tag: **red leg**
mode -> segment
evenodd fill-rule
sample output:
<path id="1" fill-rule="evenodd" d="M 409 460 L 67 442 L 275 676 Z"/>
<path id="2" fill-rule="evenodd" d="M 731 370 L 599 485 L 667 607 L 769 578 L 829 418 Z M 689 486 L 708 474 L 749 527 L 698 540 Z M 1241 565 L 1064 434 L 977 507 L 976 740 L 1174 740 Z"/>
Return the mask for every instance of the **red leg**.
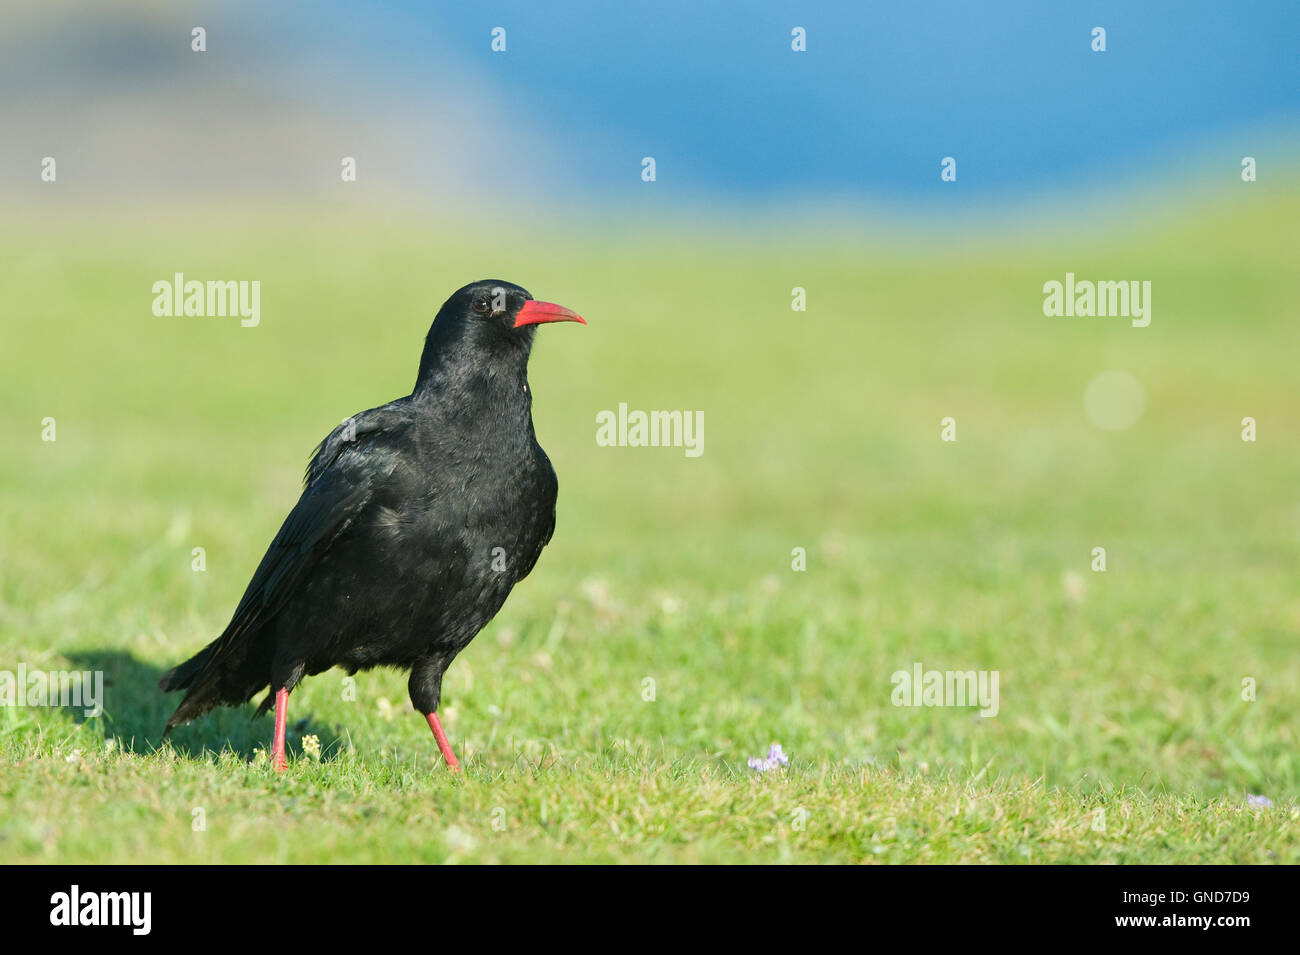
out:
<path id="1" fill-rule="evenodd" d="M 460 771 L 460 766 L 453 752 L 436 712 L 427 713 L 427 719 L 442 754 L 450 771 L 455 772 Z"/>
<path id="2" fill-rule="evenodd" d="M 287 711 L 288 691 L 284 687 L 276 692 L 275 709 L 275 726 L 272 756 L 272 763 L 277 772 L 283 772 L 287 767 L 287 761 L 285 753 L 285 742 L 287 719 Z"/>

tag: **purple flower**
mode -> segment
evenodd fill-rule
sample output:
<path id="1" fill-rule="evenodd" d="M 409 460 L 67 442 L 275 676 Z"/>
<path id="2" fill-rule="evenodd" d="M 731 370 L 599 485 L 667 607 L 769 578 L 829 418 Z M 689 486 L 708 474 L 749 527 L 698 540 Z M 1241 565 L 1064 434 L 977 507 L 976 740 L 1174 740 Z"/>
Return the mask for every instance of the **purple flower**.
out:
<path id="1" fill-rule="evenodd" d="M 1247 805 L 1253 808 L 1263 808 L 1268 809 L 1274 807 L 1274 803 L 1267 796 L 1261 795 L 1247 794 Z"/>
<path id="2" fill-rule="evenodd" d="M 766 757 L 752 757 L 748 759 L 748 766 L 758 772 L 765 772 L 780 767 L 788 766 L 788 760 L 780 744 L 774 742 L 770 747 Z"/>

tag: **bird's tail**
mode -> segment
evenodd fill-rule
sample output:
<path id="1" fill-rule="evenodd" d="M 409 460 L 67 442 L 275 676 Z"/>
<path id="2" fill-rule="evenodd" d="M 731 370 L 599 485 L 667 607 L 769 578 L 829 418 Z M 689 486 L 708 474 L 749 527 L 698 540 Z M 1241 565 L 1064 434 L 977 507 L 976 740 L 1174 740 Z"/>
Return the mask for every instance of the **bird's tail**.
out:
<path id="1" fill-rule="evenodd" d="M 196 693 L 196 684 L 215 651 L 216 642 L 206 647 L 193 657 L 167 672 L 159 681 L 159 688 L 165 692 L 184 690 L 189 691 L 180 705 L 168 720 L 163 733 L 164 740 L 175 727 L 190 720 L 212 708 L 215 703 L 202 698 L 211 694 Z"/>
<path id="2" fill-rule="evenodd" d="M 239 705 L 249 700 L 269 682 L 270 646 L 228 645 L 229 631 L 191 658 L 166 673 L 159 681 L 159 688 L 165 692 L 184 690 L 186 695 L 168 720 L 164 732 L 164 738 L 177 726 L 197 718 L 219 705 Z M 220 658 L 215 660 L 219 648 L 223 650 Z"/>
<path id="3" fill-rule="evenodd" d="M 170 692 L 190 688 L 196 678 L 206 665 L 214 652 L 216 643 L 206 647 L 193 657 L 170 670 L 159 681 L 159 688 L 165 692 Z"/>

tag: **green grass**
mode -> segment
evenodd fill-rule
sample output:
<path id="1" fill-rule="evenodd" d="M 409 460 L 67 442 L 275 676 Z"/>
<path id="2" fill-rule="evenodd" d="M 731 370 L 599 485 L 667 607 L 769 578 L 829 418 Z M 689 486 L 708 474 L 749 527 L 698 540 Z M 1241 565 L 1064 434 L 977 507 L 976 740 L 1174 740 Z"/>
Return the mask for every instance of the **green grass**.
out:
<path id="1" fill-rule="evenodd" d="M 451 245 L 455 216 L 381 218 L 344 208 L 278 214 L 197 211 L 186 218 L 72 210 L 20 217 L 0 243 L 7 326 L 0 367 L 0 668 L 101 669 L 109 682 L 101 720 L 58 709 L 0 708 L 0 852 L 9 861 L 1300 862 L 1300 655 L 1300 401 L 1294 267 L 1300 196 L 1242 200 L 1240 191 L 1076 235 L 935 237 L 898 243 L 842 229 L 575 230 L 537 237 L 484 224 Z M 396 672 L 358 674 L 352 700 L 339 670 L 309 679 L 291 699 L 291 771 L 276 778 L 264 760 L 271 721 L 225 710 L 158 741 L 175 699 L 156 692 L 157 675 L 218 634 L 297 491 L 309 450 L 342 417 L 409 391 L 426 325 L 449 290 L 484 275 L 506 278 L 583 312 L 591 326 L 543 329 L 532 363 L 536 426 L 561 478 L 557 533 L 536 570 L 447 674 L 443 716 L 468 772 L 449 777 Z M 262 281 L 262 324 L 152 316 L 150 285 L 173 274 Z M 1153 323 L 1043 317 L 1041 284 L 1065 275 L 1153 281 Z M 595 446 L 595 414 L 622 402 L 639 409 L 703 409 L 705 453 Z M 1001 712 L 891 706 L 890 674 L 917 661 L 932 669 L 998 669 Z M 1146 413 L 1130 431 L 1102 433 L 1083 415 L 1082 393 L 1094 374 L 1127 370 L 1146 388 Z M 759 777 L 745 764 L 778 740 L 792 759 L 787 770 Z M 941 417 L 957 418 L 958 442 L 939 442 Z M 790 312 L 794 285 L 808 289 L 809 311 Z M 1258 443 L 1239 440 L 1244 416 L 1258 419 Z M 1108 571 L 1090 571 L 1092 547 L 1107 547 Z M 305 733 L 322 740 L 320 761 L 301 751 Z M 57 419 L 57 442 L 40 441 L 45 416 Z M 791 571 L 793 547 L 807 548 L 807 571 Z M 206 572 L 191 571 L 191 548 L 206 548 Z M 1274 809 L 1247 808 L 1247 794 L 1267 794 Z"/>

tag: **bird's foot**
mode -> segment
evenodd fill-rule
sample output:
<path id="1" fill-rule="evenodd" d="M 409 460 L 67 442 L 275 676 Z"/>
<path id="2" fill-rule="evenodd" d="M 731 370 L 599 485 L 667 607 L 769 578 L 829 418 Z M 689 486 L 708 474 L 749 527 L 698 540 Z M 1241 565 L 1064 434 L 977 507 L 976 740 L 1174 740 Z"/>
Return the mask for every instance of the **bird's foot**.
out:
<path id="1" fill-rule="evenodd" d="M 434 735 L 448 768 L 452 772 L 459 772 L 461 767 L 454 754 L 436 712 L 432 712 L 427 715 L 427 720 Z"/>
<path id="2" fill-rule="evenodd" d="M 277 691 L 275 699 L 275 725 L 272 756 L 272 764 L 278 774 L 287 770 L 286 748 L 285 741 L 286 734 L 288 689 L 282 688 Z"/>

